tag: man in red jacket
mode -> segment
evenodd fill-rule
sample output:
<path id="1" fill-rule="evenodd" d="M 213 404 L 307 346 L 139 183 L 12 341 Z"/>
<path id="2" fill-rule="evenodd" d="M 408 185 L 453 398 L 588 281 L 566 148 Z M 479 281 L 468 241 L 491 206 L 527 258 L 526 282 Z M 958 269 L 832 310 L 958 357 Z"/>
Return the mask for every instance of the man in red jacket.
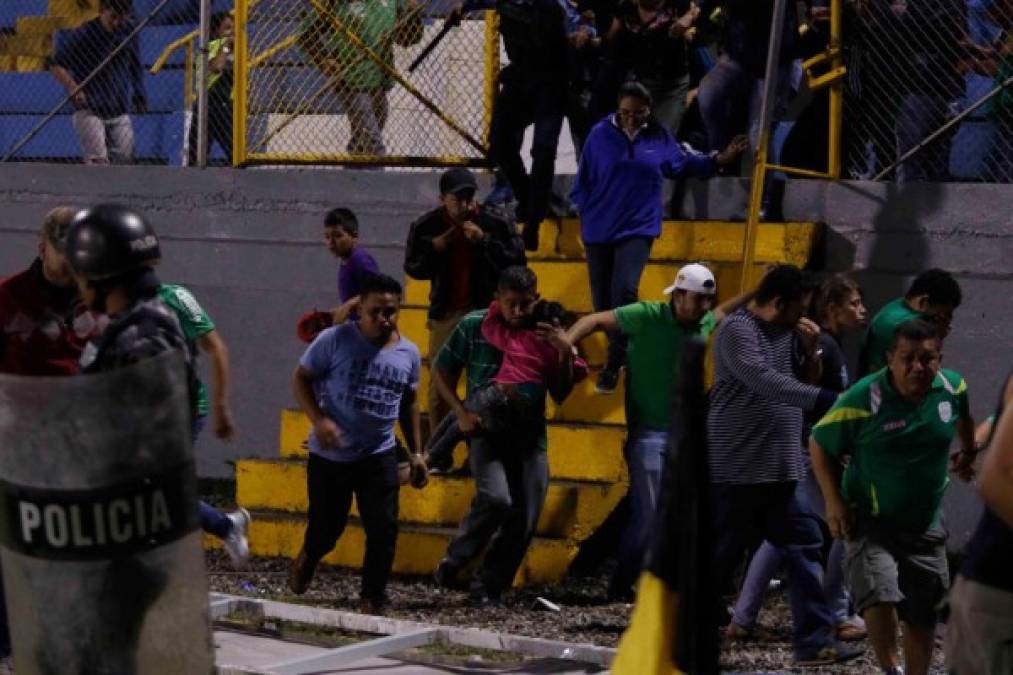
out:
<path id="1" fill-rule="evenodd" d="M 63 239 L 76 210 L 69 207 L 59 207 L 47 214 L 41 229 L 38 247 L 39 256 L 28 269 L 0 282 L 0 373 L 40 376 L 49 375 L 72 375 L 78 372 L 78 359 L 84 346 L 98 331 L 100 318 L 86 309 L 80 301 L 63 252 Z"/>

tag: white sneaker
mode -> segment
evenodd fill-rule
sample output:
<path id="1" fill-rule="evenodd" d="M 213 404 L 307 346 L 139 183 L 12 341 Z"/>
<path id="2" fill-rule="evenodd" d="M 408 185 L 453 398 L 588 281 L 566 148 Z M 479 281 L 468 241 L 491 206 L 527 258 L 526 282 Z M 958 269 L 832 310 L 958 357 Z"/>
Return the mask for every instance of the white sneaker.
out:
<path id="1" fill-rule="evenodd" d="M 239 507 L 238 509 L 225 515 L 233 522 L 232 530 L 223 540 L 223 545 L 231 560 L 233 567 L 238 570 L 244 568 L 249 556 L 249 549 L 247 533 L 251 519 L 249 512 L 245 508 Z"/>

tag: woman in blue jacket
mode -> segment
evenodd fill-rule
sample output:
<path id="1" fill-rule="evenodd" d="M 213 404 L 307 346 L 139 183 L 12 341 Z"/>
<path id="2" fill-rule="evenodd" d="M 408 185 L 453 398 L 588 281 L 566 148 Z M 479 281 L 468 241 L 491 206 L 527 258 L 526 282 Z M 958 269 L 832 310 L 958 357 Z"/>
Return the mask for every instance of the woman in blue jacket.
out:
<path id="1" fill-rule="evenodd" d="M 724 151 L 703 154 L 677 142 L 669 131 L 651 116 L 651 94 L 638 82 L 628 82 L 620 88 L 617 112 L 599 121 L 590 133 L 585 144 L 570 197 L 578 209 L 588 265 L 593 305 L 596 312 L 616 308 L 636 301 L 639 282 L 653 242 L 661 233 L 663 180 L 687 177 L 710 177 L 718 166 L 733 162 L 749 146 L 745 136 L 735 137 Z M 616 387 L 620 369 L 625 361 L 626 341 L 620 333 L 609 334 L 608 362 L 598 378 L 596 389 L 599 393 L 612 393 Z"/>

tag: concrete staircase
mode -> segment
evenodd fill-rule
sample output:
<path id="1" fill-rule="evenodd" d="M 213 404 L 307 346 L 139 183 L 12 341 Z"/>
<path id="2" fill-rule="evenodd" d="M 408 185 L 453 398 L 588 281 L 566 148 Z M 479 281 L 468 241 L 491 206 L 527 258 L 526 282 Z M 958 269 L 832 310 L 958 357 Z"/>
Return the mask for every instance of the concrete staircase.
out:
<path id="1" fill-rule="evenodd" d="M 581 542 L 599 526 L 627 489 L 622 447 L 625 435 L 622 387 L 611 397 L 594 394 L 594 373 L 574 390 L 563 406 L 549 405 L 548 453 L 551 483 L 535 537 L 514 584 L 549 583 L 562 579 Z M 279 459 L 253 459 L 237 462 L 237 501 L 254 513 L 250 539 L 253 554 L 267 556 L 295 556 L 301 544 L 307 506 L 305 464 L 308 421 L 299 411 L 283 410 Z M 431 574 L 475 495 L 471 479 L 434 477 L 423 491 L 403 487 L 400 497 L 401 527 L 394 570 L 402 573 Z M 644 299 L 660 299 L 681 263 L 705 260 L 715 269 L 721 299 L 736 294 L 742 272 L 739 262 L 744 226 L 740 223 L 704 222 L 666 222 L 642 281 L 640 293 Z M 573 312 L 591 311 L 590 293 L 577 220 L 544 222 L 539 249 L 530 259 L 544 297 L 560 301 Z M 750 281 L 759 278 L 766 264 L 776 262 L 806 263 L 812 250 L 818 228 L 812 223 L 762 224 L 758 238 L 756 266 L 747 272 Z M 424 325 L 429 284 L 409 280 L 399 326 L 425 355 L 429 337 Z M 362 560 L 365 536 L 353 513 L 348 529 L 325 563 L 357 568 Z M 593 370 L 603 366 L 606 341 L 595 335 L 580 346 Z M 420 392 L 428 388 L 429 365 L 424 365 Z M 463 444 L 456 451 L 458 465 L 464 457 Z M 426 395 L 419 396 L 425 413 Z"/>

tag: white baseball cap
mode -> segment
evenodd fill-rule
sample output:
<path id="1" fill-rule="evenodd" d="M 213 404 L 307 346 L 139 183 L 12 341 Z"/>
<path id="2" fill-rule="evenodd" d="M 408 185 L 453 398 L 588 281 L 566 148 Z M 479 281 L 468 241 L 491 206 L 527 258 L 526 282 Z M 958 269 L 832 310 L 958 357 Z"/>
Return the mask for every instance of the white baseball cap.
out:
<path id="1" fill-rule="evenodd" d="M 667 295 L 676 290 L 685 290 L 707 295 L 714 295 L 716 291 L 716 283 L 713 273 L 704 265 L 697 263 L 693 263 L 683 266 L 677 273 L 674 283 L 663 291 Z"/>

